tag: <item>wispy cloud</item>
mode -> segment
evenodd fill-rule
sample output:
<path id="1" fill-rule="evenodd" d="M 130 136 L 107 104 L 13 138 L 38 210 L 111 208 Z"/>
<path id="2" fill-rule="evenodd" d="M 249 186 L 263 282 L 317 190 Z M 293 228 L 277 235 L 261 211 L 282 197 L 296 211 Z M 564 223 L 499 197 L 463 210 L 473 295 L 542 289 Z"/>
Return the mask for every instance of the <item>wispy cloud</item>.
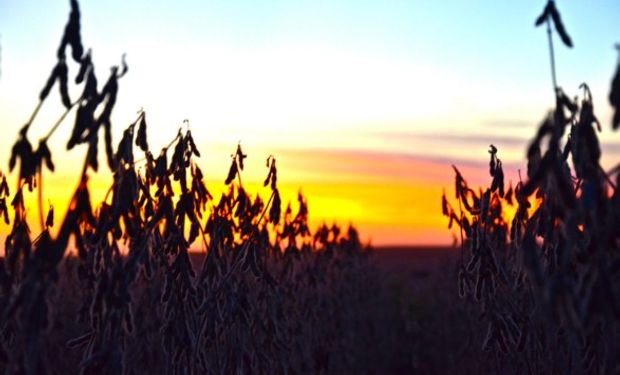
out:
<path id="1" fill-rule="evenodd" d="M 538 125 L 528 120 L 515 119 L 505 118 L 500 118 L 496 119 L 489 119 L 480 121 L 480 125 L 485 128 L 492 129 L 511 129 L 509 130 L 518 129 L 518 130 L 525 129 L 530 130 Z"/>
<path id="2" fill-rule="evenodd" d="M 473 172 L 487 167 L 486 155 L 481 155 L 480 161 L 464 161 L 439 155 L 420 155 L 412 153 L 366 150 L 344 150 L 316 149 L 285 149 L 279 150 L 280 162 L 286 170 L 289 164 L 295 168 L 295 173 L 299 173 L 299 178 L 306 180 L 315 178 L 319 180 L 333 179 L 337 181 L 350 180 L 381 182 L 401 181 L 438 184 L 450 180 L 452 172 L 451 164 L 456 163 Z"/>

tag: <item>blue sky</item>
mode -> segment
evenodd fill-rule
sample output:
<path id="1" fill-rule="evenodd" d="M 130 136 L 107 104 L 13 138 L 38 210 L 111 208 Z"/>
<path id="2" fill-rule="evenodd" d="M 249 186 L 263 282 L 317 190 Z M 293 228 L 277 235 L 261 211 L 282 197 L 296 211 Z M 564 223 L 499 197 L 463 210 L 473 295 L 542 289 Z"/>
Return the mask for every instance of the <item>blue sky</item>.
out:
<path id="1" fill-rule="evenodd" d="M 179 74 L 181 82 L 166 82 L 158 96 L 170 96 L 166 89 L 194 93 L 199 90 L 192 83 L 200 80 L 199 67 L 221 69 L 234 62 L 234 69 L 275 75 L 268 78 L 278 86 L 277 72 L 286 64 L 297 64 L 289 74 L 300 76 L 311 73 L 318 67 L 317 74 L 326 73 L 324 86 L 315 89 L 327 91 L 341 83 L 333 79 L 358 65 L 361 69 L 356 77 L 362 83 L 371 76 L 380 81 L 390 66 L 408 72 L 417 71 L 423 76 L 432 67 L 434 75 L 447 76 L 444 80 L 421 80 L 415 88 L 409 87 L 405 93 L 426 91 L 437 100 L 445 93 L 447 100 L 473 99 L 467 108 L 459 108 L 458 103 L 448 103 L 440 112 L 461 118 L 469 113 L 451 113 L 451 104 L 458 110 L 470 110 L 472 116 L 493 116 L 493 111 L 482 108 L 485 104 L 483 98 L 476 100 L 471 96 L 486 96 L 491 105 L 498 104 L 516 111 L 522 105 L 538 111 L 537 118 L 552 102 L 552 95 L 541 95 L 544 90 L 551 91 L 545 30 L 533 28 L 533 21 L 545 4 L 540 1 L 440 1 L 179 1 L 158 3 L 131 1 L 82 1 L 83 38 L 86 45 L 93 47 L 98 69 L 105 72 L 126 51 L 132 72 L 143 76 L 126 79 L 132 88 L 148 81 L 152 86 L 155 73 L 190 70 L 191 75 Z M 556 45 L 559 81 L 571 95 L 582 81 L 589 82 L 598 98 L 606 96 L 607 85 L 616 59 L 612 46 L 620 37 L 616 24 L 620 6 L 616 0 L 592 2 L 560 1 L 558 5 L 576 46 L 572 51 Z M 37 84 L 46 75 L 68 13 L 68 1 L 3 0 L 0 15 L 0 31 L 2 35 L 4 77 L 0 83 L 8 91 L 15 82 L 5 76 L 23 78 L 25 68 L 33 67 L 29 74 Z M 405 112 L 391 122 L 415 120 L 415 116 Z M 319 114 L 322 109 L 308 105 L 308 110 Z M 298 57 L 283 61 L 281 57 L 287 53 Z M 252 66 L 254 61 L 265 65 L 263 69 Z M 320 69 L 331 64 L 333 68 L 328 72 Z M 548 98 L 546 103 L 536 101 L 542 97 Z M 182 98 L 183 92 L 175 92 L 175 96 Z M 351 106 L 346 97 L 340 101 Z"/>

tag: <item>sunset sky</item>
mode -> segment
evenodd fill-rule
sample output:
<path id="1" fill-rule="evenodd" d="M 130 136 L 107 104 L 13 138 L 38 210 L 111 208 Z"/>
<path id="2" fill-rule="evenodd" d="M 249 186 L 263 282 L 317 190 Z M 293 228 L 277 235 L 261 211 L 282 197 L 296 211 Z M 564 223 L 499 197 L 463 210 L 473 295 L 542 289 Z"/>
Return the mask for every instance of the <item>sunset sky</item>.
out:
<path id="1" fill-rule="evenodd" d="M 143 0 L 81 1 L 82 42 L 92 49 L 100 87 L 125 52 L 130 71 L 120 81 L 118 102 L 113 113 L 114 143 L 141 107 L 146 110 L 149 142 L 156 151 L 174 137 L 184 119 L 188 119 L 202 156 L 200 163 L 212 192 L 221 192 L 232 152 L 240 141 L 249 158 L 244 176 L 252 191 L 267 195 L 267 189 L 259 185 L 266 175 L 265 160 L 270 153 L 277 156 L 282 193 L 292 199 L 300 188 L 309 200 L 311 222 L 355 223 L 364 238 L 376 245 L 417 244 L 450 244 L 453 240 L 439 209 L 443 187 L 452 195 L 452 164 L 458 165 L 474 184 L 487 183 L 488 145 L 497 145 L 507 175 L 515 181 L 518 168 L 525 168 L 524 155 L 528 140 L 553 104 L 546 31 L 533 25 L 545 1 L 266 1 L 169 1 L 164 4 Z M 10 148 L 37 103 L 38 95 L 56 61 L 55 53 L 69 15 L 69 0 L 2 0 L 0 7 L 0 122 L 3 133 L 0 142 L 0 170 L 7 172 Z M 612 45 L 620 40 L 620 2 L 614 0 L 588 1 L 556 1 L 576 48 L 568 50 L 555 40 L 558 82 L 572 98 L 580 93 L 577 87 L 585 80 L 593 91 L 596 114 L 603 124 L 604 168 L 616 165 L 620 155 L 620 134 L 610 131 L 611 108 L 606 100 L 618 57 Z M 74 187 L 86 147 L 64 150 L 75 118 L 73 112 L 50 141 L 58 172 L 46 175 L 45 200 L 62 209 Z M 46 132 L 63 110 L 55 87 L 31 129 L 31 143 Z M 112 177 L 102 168 L 93 182 L 100 196 Z M 72 99 L 78 96 L 78 87 L 71 86 Z M 78 66 L 71 64 L 70 75 L 75 76 Z M 8 230 L 0 223 L 0 234 Z"/>

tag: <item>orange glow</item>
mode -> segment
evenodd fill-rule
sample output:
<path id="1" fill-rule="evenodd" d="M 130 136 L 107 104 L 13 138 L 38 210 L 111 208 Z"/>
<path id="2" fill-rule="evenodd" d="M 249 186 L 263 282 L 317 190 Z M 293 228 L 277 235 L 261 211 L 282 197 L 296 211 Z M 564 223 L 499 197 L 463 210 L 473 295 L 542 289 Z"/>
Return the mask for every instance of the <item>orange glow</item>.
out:
<path id="1" fill-rule="evenodd" d="M 449 165 L 412 156 L 375 152 L 312 150 L 279 150 L 277 154 L 279 177 L 279 187 L 284 205 L 290 200 L 294 213 L 297 208 L 296 196 L 300 189 L 308 201 L 310 225 L 315 227 L 323 223 L 335 223 L 345 226 L 351 223 L 358 228 L 363 241 L 369 241 L 374 245 L 448 245 L 452 242 L 445 218 L 441 214 L 441 198 L 442 190 L 451 186 L 443 181 L 451 181 L 453 171 Z M 54 206 L 57 224 L 65 214 L 69 200 L 77 185 L 76 162 L 70 163 L 64 156 L 56 174 L 46 172 L 44 178 L 44 214 L 48 209 L 48 201 Z M 261 184 L 265 173 L 264 159 L 251 150 L 246 150 L 250 155 L 243 180 L 246 191 L 252 194 L 260 194 L 265 201 L 271 192 Z M 225 176 L 228 165 L 220 161 L 217 168 L 209 163 L 216 156 L 210 157 L 206 151 L 207 167 L 201 166 L 205 172 L 207 185 L 216 200 L 227 188 L 220 177 Z M 91 176 L 89 183 L 94 210 L 105 195 L 112 181 L 111 175 L 102 163 L 100 172 Z M 25 194 L 29 223 L 34 234 L 39 232 L 37 191 Z M 476 168 L 464 168 L 463 173 L 476 177 L 484 175 Z M 10 228 L 2 224 L 0 231 L 5 236 Z"/>

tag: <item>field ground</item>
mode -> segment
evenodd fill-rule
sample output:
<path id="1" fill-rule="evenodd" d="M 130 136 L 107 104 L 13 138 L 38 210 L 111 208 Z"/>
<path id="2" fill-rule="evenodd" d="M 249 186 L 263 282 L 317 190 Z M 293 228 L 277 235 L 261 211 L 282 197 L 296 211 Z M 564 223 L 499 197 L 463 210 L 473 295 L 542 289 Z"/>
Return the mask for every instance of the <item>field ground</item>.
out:
<path id="1" fill-rule="evenodd" d="M 394 315 L 395 321 L 387 325 L 399 338 L 397 351 L 400 355 L 391 357 L 393 363 L 387 373 L 466 374 L 493 372 L 490 360 L 486 362 L 474 359 L 490 358 L 480 349 L 485 330 L 471 301 L 459 299 L 457 288 L 457 269 L 460 257 L 460 248 L 444 247 L 384 247 L 375 249 L 373 260 L 385 281 L 385 293 L 388 299 L 384 308 L 386 312 L 395 309 L 399 311 Z"/>
<path id="2" fill-rule="evenodd" d="M 461 248 L 424 246 L 391 246 L 374 248 L 371 257 L 371 265 L 367 271 L 373 272 L 372 279 L 380 280 L 379 295 L 369 295 L 368 300 L 377 303 L 372 312 L 359 312 L 373 320 L 366 322 L 380 332 L 374 351 L 365 354 L 373 357 L 374 369 L 367 368 L 368 373 L 377 374 L 448 374 L 452 373 L 471 374 L 494 370 L 471 358 L 485 358 L 481 345 L 486 328 L 479 319 L 477 311 L 471 302 L 459 298 L 457 291 L 457 269 Z M 194 253 L 193 261 L 195 269 L 202 264 L 203 255 Z M 324 311 L 328 315 L 334 312 Z"/>
<path id="3" fill-rule="evenodd" d="M 460 252 L 460 248 L 445 247 L 400 246 L 396 247 L 379 247 L 375 249 L 374 256 L 374 260 L 381 269 L 392 272 L 403 277 L 409 276 L 414 279 L 425 279 L 438 272 L 445 271 L 447 267 L 458 259 Z"/>
<path id="4" fill-rule="evenodd" d="M 458 299 L 456 276 L 460 249 L 432 247 L 385 247 L 374 249 L 367 270 L 366 279 L 369 290 L 362 293 L 363 297 L 355 311 L 350 311 L 352 306 L 329 307 L 319 311 L 327 323 L 349 310 L 348 317 L 357 322 L 351 333 L 346 330 L 339 332 L 355 340 L 356 353 L 351 353 L 351 365 L 356 368 L 340 367 L 339 356 L 334 356 L 334 362 L 326 373 L 340 373 L 349 369 L 356 373 L 381 374 L 452 374 L 494 373 L 494 369 L 489 367 L 493 360 L 479 360 L 488 357 L 480 348 L 486 329 L 471 301 Z M 53 369 L 66 369 L 80 362 L 80 350 L 66 348 L 67 341 L 86 332 L 89 327 L 75 320 L 80 304 L 83 287 L 77 277 L 75 263 L 65 259 L 60 285 L 50 299 L 54 309 L 51 328 L 47 333 L 47 343 Z M 130 360 L 128 366 L 133 368 L 141 361 L 149 358 L 155 368 L 160 369 L 162 352 L 159 344 L 158 323 L 153 326 L 146 323 L 157 318 L 158 297 L 149 297 L 148 290 L 160 290 L 160 281 L 154 280 L 146 284 L 139 284 L 141 288 L 152 285 L 140 293 L 134 292 L 136 316 L 147 317 L 144 312 L 149 310 L 148 319 L 138 318 L 138 330 L 150 331 L 151 338 L 143 343 L 140 335 L 129 337 L 126 342 L 128 354 L 138 350 L 143 354 Z M 205 255 L 193 253 L 191 257 L 196 271 L 200 269 Z M 349 298 L 341 294 L 339 298 Z"/>

